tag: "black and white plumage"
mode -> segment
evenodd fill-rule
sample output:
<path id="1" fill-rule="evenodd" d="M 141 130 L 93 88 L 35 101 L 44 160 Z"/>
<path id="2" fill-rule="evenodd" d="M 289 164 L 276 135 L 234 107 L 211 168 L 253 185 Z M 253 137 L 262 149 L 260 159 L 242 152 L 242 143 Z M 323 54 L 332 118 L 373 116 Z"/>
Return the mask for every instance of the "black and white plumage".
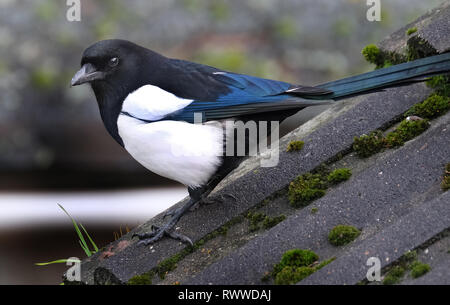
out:
<path id="1" fill-rule="evenodd" d="M 171 220 L 164 226 L 148 234 L 139 235 L 145 245 L 154 242 L 165 234 L 189 242 L 189 238 L 170 231 L 185 212 L 204 197 L 233 169 L 242 161 L 242 157 L 224 156 L 224 144 L 228 135 L 224 133 L 223 122 L 227 120 L 281 121 L 304 107 L 325 103 L 351 95 L 359 94 L 404 82 L 415 77 L 436 73 L 438 61 L 424 62 L 402 68 L 398 66 L 379 70 L 373 75 L 369 73 L 315 87 L 302 86 L 224 71 L 216 68 L 186 61 L 169 58 L 125 40 L 106 40 L 95 43 L 84 51 L 81 62 L 81 68 L 72 79 L 72 86 L 90 82 L 97 100 L 102 120 L 109 134 L 146 168 L 160 175 L 187 185 L 190 196 L 189 202 L 179 210 L 174 211 Z M 201 113 L 204 124 L 193 124 L 195 113 Z M 446 58 L 447 72 L 450 59 Z M 417 66 L 423 69 L 418 72 Z"/>
<path id="2" fill-rule="evenodd" d="M 167 58 L 150 50 L 124 40 L 106 40 L 94 44 L 84 51 L 81 63 L 82 67 L 72 80 L 73 86 L 89 82 L 95 94 L 104 124 L 111 136 L 131 154 L 142 165 L 153 172 L 181 183 L 187 186 L 193 201 L 197 202 L 214 188 L 222 178 L 238 165 L 243 157 L 224 157 L 226 135 L 221 121 L 231 118 L 246 120 L 254 117 L 256 113 L 270 112 L 282 119 L 307 105 L 320 102 L 306 100 L 296 97 L 303 95 L 319 95 L 330 94 L 328 90 L 319 88 L 294 86 L 287 83 L 227 72 L 211 67 L 186 61 Z M 193 124 L 195 112 L 202 114 L 205 124 Z M 150 241 L 155 241 L 165 233 L 161 233 Z M 177 221 L 182 215 L 174 215 Z"/>

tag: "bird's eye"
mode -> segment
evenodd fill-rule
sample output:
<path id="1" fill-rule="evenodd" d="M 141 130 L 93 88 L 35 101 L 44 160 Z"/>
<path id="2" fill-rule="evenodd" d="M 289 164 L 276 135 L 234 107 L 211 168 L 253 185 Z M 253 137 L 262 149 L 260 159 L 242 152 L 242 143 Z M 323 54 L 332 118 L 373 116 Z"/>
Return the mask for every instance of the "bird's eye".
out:
<path id="1" fill-rule="evenodd" d="M 108 63 L 110 67 L 118 66 L 116 65 L 119 63 L 119 59 L 116 57 L 114 57 L 110 59 Z"/>

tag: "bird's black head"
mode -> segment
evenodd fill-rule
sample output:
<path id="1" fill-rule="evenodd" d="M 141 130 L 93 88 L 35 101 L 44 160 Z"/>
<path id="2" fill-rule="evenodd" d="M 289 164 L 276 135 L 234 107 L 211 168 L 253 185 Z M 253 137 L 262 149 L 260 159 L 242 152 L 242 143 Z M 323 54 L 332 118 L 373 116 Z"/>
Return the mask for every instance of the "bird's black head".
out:
<path id="1" fill-rule="evenodd" d="M 97 42 L 87 48 L 83 53 L 81 61 L 81 68 L 74 76 L 71 81 L 71 85 L 74 86 L 89 82 L 95 90 L 98 87 L 108 87 L 113 90 L 117 89 L 121 90 L 134 82 L 141 82 L 139 78 L 145 78 L 145 74 L 141 73 L 141 68 L 145 66 L 152 65 L 151 61 L 160 60 L 164 57 L 156 53 L 126 40 L 112 39 Z"/>
<path id="2" fill-rule="evenodd" d="M 87 48 L 83 53 L 81 61 L 81 68 L 74 76 L 71 81 L 71 86 L 75 86 L 85 83 L 90 83 L 96 96 L 102 118 L 105 125 L 110 134 L 120 143 L 118 138 L 116 122 L 122 106 L 123 101 L 127 95 L 143 85 L 151 83 L 153 78 L 158 77 L 158 68 L 163 65 L 165 59 L 166 58 L 152 51 L 125 40 L 113 39 L 96 42 Z"/>

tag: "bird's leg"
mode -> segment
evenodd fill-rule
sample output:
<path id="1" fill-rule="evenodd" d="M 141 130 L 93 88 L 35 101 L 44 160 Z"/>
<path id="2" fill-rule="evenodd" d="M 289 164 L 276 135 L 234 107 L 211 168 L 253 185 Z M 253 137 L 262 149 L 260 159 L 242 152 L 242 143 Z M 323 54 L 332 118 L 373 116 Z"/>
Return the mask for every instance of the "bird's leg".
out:
<path id="1" fill-rule="evenodd" d="M 190 196 L 189 201 L 184 205 L 180 208 L 176 209 L 171 215 L 171 219 L 164 225 L 162 227 L 152 226 L 152 232 L 139 234 L 135 233 L 132 237 L 138 237 L 140 240 L 137 245 L 148 245 L 154 243 L 159 240 L 165 235 L 171 238 L 187 243 L 191 245 L 193 244 L 190 238 L 186 236 L 172 231 L 173 228 L 182 216 L 189 210 L 199 202 L 203 189 L 194 189 L 188 188 Z"/>
<path id="2" fill-rule="evenodd" d="M 237 201 L 236 197 L 230 194 L 224 193 L 226 194 L 221 194 L 212 198 L 208 197 L 209 192 L 205 192 L 204 194 L 203 192 L 201 199 L 196 202 L 189 210 L 189 212 L 191 212 L 195 210 L 201 205 L 208 205 L 218 203 L 224 203 L 226 200 L 226 198 L 232 199 L 233 201 Z M 182 209 L 184 207 L 180 207 L 175 209 L 169 210 L 163 215 L 163 218 L 167 218 L 166 217 L 175 215 L 178 211 Z"/>

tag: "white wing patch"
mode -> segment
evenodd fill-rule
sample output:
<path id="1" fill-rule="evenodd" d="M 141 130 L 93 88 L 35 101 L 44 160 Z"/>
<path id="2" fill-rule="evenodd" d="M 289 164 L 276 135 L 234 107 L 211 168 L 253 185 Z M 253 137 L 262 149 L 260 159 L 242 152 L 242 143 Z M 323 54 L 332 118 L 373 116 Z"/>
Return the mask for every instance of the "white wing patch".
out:
<path id="1" fill-rule="evenodd" d="M 128 113 L 134 117 L 150 121 L 162 119 L 166 115 L 183 108 L 190 104 L 194 100 L 180 98 L 171 93 L 164 90 L 156 86 L 150 85 L 145 85 L 136 90 L 128 95 L 124 101 L 122 107 L 122 111 Z"/>

